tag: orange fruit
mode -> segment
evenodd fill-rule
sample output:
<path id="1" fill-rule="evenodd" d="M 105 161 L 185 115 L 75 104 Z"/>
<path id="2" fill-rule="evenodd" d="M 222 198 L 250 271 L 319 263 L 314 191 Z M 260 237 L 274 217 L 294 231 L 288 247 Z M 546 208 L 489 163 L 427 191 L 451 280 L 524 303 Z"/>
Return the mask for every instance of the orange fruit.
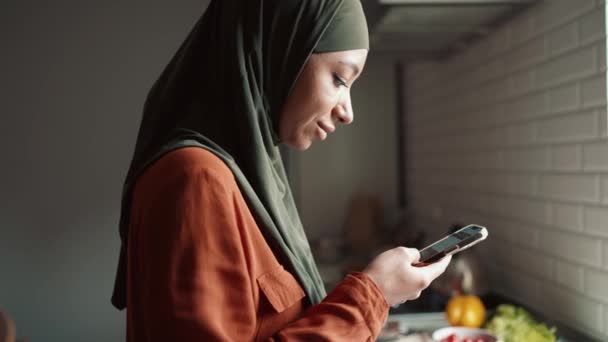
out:
<path id="1" fill-rule="evenodd" d="M 479 297 L 471 295 L 461 295 L 451 298 L 448 302 L 446 308 L 446 317 L 450 325 L 455 326 L 461 326 L 477 328 L 481 327 L 484 323 L 486 318 L 486 310 L 483 303 Z"/>

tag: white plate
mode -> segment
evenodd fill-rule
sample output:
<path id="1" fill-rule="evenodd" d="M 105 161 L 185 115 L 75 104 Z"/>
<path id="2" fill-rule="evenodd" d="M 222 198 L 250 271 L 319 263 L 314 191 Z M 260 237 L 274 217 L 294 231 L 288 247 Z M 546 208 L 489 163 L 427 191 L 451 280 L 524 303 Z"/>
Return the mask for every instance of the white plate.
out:
<path id="1" fill-rule="evenodd" d="M 484 337 L 487 341 L 492 342 L 502 342 L 497 337 L 487 330 L 483 329 L 472 328 L 462 327 L 446 327 L 435 330 L 432 335 L 433 340 L 438 342 L 452 334 L 456 334 L 458 338 L 458 341 L 468 337 L 474 338 L 479 337 Z"/>

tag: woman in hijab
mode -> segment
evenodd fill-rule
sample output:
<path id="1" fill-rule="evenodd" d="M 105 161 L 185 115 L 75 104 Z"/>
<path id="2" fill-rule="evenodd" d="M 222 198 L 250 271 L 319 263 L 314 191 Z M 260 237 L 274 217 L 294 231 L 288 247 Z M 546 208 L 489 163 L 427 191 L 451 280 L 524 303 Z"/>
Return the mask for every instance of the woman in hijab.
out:
<path id="1" fill-rule="evenodd" d="M 131 166 L 124 183 L 120 227 L 122 246 L 112 302 L 119 309 L 127 308 L 127 341 L 296 341 L 374 341 L 386 319 L 389 306 L 415 298 L 446 268 L 449 258 L 428 267 L 411 266 L 419 258 L 418 250 L 401 247 L 387 251 L 375 258 L 364 271 L 351 273 L 327 296 L 317 270 L 289 188 L 278 147 L 282 143 L 303 151 L 315 140 L 322 140 L 340 124 L 349 124 L 353 119 L 349 89 L 364 67 L 369 46 L 367 27 L 360 0 L 212 0 L 206 11 L 149 92 Z"/>

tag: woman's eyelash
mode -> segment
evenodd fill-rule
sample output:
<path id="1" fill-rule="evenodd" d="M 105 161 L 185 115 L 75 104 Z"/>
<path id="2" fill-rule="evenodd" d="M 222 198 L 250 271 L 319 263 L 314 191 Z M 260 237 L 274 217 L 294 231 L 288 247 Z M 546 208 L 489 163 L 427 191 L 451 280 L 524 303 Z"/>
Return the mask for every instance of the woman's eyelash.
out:
<path id="1" fill-rule="evenodd" d="M 336 82 L 341 86 L 347 87 L 347 85 L 345 81 L 336 74 L 334 72 L 333 76 Z"/>

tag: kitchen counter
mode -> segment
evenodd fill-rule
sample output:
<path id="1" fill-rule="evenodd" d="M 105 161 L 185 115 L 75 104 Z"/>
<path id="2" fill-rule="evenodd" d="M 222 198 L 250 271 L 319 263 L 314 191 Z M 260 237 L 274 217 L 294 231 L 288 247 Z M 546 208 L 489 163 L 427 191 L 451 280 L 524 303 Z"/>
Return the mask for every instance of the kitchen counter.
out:
<path id="1" fill-rule="evenodd" d="M 418 300 L 409 302 L 399 306 L 391 308 L 387 324 L 398 325 L 401 331 L 405 333 L 404 335 L 415 333 L 429 333 L 434 330 L 448 325 L 442 309 L 444 303 L 434 295 L 431 290 L 426 290 Z M 492 293 L 481 297 L 486 307 L 490 317 L 495 312 L 496 308 L 499 304 L 512 304 L 522 307 L 530 312 L 538 321 L 557 328 L 558 342 L 592 342 L 601 341 L 585 335 L 581 332 L 558 321 L 548 318 L 544 315 L 520 303 L 499 294 Z M 388 339 L 379 339 L 379 341 L 388 341 Z"/>

